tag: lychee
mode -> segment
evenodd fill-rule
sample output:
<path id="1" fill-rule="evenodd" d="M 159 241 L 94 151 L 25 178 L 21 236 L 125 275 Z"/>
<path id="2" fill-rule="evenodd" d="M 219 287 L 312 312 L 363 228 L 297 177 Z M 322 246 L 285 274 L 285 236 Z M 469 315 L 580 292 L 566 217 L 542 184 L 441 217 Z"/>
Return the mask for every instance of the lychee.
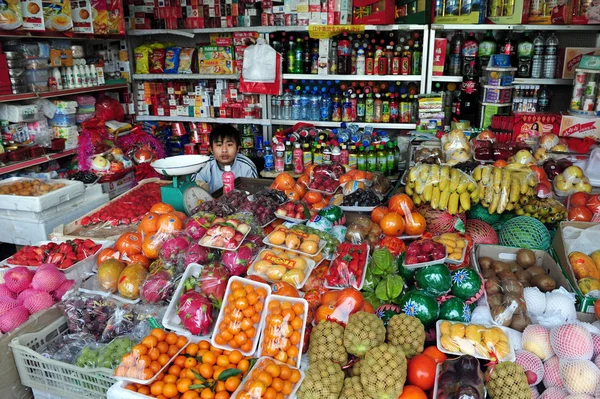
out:
<path id="1" fill-rule="evenodd" d="M 540 358 L 532 353 L 525 350 L 520 350 L 516 352 L 516 358 L 515 363 L 521 366 L 525 372 L 527 379 L 529 385 L 537 385 L 542 381 L 544 373 L 544 367 Z"/>
<path id="2" fill-rule="evenodd" d="M 23 303 L 25 307 L 26 307 L 30 314 L 33 314 L 39 311 L 49 308 L 54 305 L 54 300 L 50 294 L 46 292 L 38 292 L 26 298 Z"/>
<path id="3" fill-rule="evenodd" d="M 540 397 L 540 399 L 564 399 L 569 395 L 567 391 L 561 388 L 554 387 L 550 387 L 545 390 Z"/>
<path id="4" fill-rule="evenodd" d="M 7 288 L 13 292 L 17 294 L 29 287 L 29 286 L 32 281 L 33 276 L 32 272 L 25 267 L 16 267 L 11 269 L 4 274 L 4 282 Z"/>
<path id="5" fill-rule="evenodd" d="M 551 387 L 564 388 L 564 384 L 563 383 L 560 375 L 559 364 L 559 359 L 557 356 L 553 356 L 547 360 L 543 363 L 544 367 L 544 371 L 543 382 L 545 387 L 547 388 Z"/>
<path id="6" fill-rule="evenodd" d="M 7 297 L 16 298 L 16 293 L 15 293 L 6 286 L 6 284 L 0 284 L 0 297 Z"/>
<path id="7" fill-rule="evenodd" d="M 5 314 L 12 309 L 21 305 L 22 305 L 22 302 L 18 300 L 11 297 L 10 297 L 2 296 L 4 297 L 0 297 L 0 316 L 4 315 Z"/>
<path id="8" fill-rule="evenodd" d="M 42 270 L 38 270 L 33 277 L 31 284 L 31 288 L 37 289 L 48 292 L 48 293 L 57 289 L 66 279 L 65 275 L 61 272 L 55 267 L 53 268 L 49 267 Z"/>
<path id="9" fill-rule="evenodd" d="M 11 331 L 18 327 L 29 319 L 29 314 L 27 310 L 24 306 L 17 306 L 6 313 L 0 317 L 0 332 L 6 333 Z"/>
<path id="10" fill-rule="evenodd" d="M 534 324 L 527 326 L 523 332 L 522 341 L 522 348 L 534 354 L 544 361 L 554 355 L 554 352 L 550 342 L 550 331 L 546 328 L 538 324 Z"/>
<path id="11" fill-rule="evenodd" d="M 560 359 L 560 375 L 567 391 L 572 394 L 587 394 L 591 395 L 595 393 L 596 388 L 600 383 L 600 370 L 595 364 L 588 360 L 583 360 L 579 359 L 575 360 L 569 359 Z"/>
<path id="12" fill-rule="evenodd" d="M 577 324 L 564 324 L 552 329 L 550 336 L 550 341 L 555 354 L 561 359 L 577 359 L 590 360 L 593 355 L 593 347 L 592 336 L 585 328 Z"/>

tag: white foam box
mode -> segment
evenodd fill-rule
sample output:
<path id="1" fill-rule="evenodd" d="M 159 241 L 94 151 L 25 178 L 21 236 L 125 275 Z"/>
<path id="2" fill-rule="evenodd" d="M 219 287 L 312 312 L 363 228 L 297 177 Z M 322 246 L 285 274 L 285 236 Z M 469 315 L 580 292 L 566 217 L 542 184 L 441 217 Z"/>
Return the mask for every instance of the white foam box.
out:
<path id="1" fill-rule="evenodd" d="M 41 220 L 19 218 L 12 216 L 0 216 L 0 242 L 12 243 L 18 245 L 30 245 L 37 242 L 47 240 L 53 229 L 60 225 L 67 224 L 108 202 L 110 198 L 105 193 L 93 200 L 84 202 L 75 207 L 66 209 L 64 213 L 58 214 L 47 219 L 39 219 Z"/>
<path id="2" fill-rule="evenodd" d="M 4 209 L 33 212 L 40 212 L 51 207 L 58 205 L 84 194 L 84 186 L 83 182 L 61 179 L 50 180 L 45 182 L 51 184 L 63 183 L 65 186 L 58 189 L 37 197 L 30 196 L 0 195 L 0 209 Z M 16 177 L 18 178 L 11 178 L 0 181 L 0 185 L 11 184 L 20 181 L 27 181 L 32 179 Z"/>

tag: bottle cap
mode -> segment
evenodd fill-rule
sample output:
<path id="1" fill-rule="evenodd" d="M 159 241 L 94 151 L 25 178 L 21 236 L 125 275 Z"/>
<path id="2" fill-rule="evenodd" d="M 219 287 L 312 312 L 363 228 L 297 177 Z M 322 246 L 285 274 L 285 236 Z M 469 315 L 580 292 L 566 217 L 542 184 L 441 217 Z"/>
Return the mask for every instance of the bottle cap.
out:
<path id="1" fill-rule="evenodd" d="M 225 165 L 224 170 L 226 172 L 231 172 L 231 166 L 229 165 Z"/>

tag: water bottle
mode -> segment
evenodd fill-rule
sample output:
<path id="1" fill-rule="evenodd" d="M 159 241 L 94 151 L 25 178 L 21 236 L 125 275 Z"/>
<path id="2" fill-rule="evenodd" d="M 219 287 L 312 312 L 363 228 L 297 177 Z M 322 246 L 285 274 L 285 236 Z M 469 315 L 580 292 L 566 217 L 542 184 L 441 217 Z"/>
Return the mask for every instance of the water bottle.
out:
<path id="1" fill-rule="evenodd" d="M 264 170 L 267 171 L 273 171 L 274 169 L 274 162 L 272 149 L 268 140 L 265 142 L 264 159 Z"/>
<path id="2" fill-rule="evenodd" d="M 321 97 L 320 108 L 320 120 L 322 121 L 326 121 L 330 120 L 331 114 L 331 98 L 329 94 L 325 92 L 326 93 L 323 93 Z"/>
<path id="3" fill-rule="evenodd" d="M 272 119 L 282 119 L 280 113 L 280 96 L 273 95 L 271 98 L 271 111 Z"/>
<path id="4" fill-rule="evenodd" d="M 337 139 L 338 143 L 346 143 L 349 139 L 349 132 L 347 128 L 339 128 L 341 129 L 337 129 Z"/>
<path id="5" fill-rule="evenodd" d="M 349 138 L 351 142 L 355 144 L 359 144 L 360 136 L 361 138 L 359 131 L 359 126 L 356 124 L 349 124 L 347 127 L 350 136 Z"/>
<path id="6" fill-rule="evenodd" d="M 282 107 L 280 111 L 280 115 L 281 119 L 286 120 L 290 120 L 292 112 L 291 113 L 292 107 L 291 108 L 292 102 L 292 97 L 288 89 L 287 91 L 286 89 L 285 93 L 282 98 Z"/>
<path id="7" fill-rule="evenodd" d="M 296 91 L 292 97 L 291 102 L 291 119 L 294 120 L 300 120 L 302 111 L 301 108 L 301 98 L 300 94 Z"/>
<path id="8" fill-rule="evenodd" d="M 543 78 L 548 79 L 554 79 L 556 70 L 558 53 L 558 49 L 559 43 L 558 39 L 553 32 L 552 32 L 546 41 L 546 46 L 544 56 Z"/>
<path id="9" fill-rule="evenodd" d="M 542 77 L 544 62 L 544 51 L 545 41 L 540 32 L 535 38 L 533 42 L 533 52 L 531 74 L 531 78 L 540 78 Z"/>
<path id="10" fill-rule="evenodd" d="M 320 120 L 321 112 L 321 101 L 320 96 L 316 93 L 314 92 L 310 97 L 310 115 L 309 119 L 313 121 L 318 121 Z"/>
<path id="11" fill-rule="evenodd" d="M 299 119 L 304 121 L 309 120 L 309 114 L 310 98 L 309 94 L 305 91 L 303 91 L 300 97 L 300 117 Z"/>

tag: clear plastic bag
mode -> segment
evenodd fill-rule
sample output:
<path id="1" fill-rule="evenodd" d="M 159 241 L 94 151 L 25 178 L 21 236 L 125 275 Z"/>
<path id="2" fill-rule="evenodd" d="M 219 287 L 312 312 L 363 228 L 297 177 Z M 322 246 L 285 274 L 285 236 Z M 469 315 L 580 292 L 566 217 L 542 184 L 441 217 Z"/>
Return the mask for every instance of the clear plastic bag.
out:
<path id="1" fill-rule="evenodd" d="M 584 192 L 590 194 L 592 190 L 592 187 L 588 178 L 580 167 L 573 165 L 568 167 L 561 173 L 554 178 L 553 183 L 554 191 L 561 197 L 567 196 L 576 192 Z"/>
<path id="2" fill-rule="evenodd" d="M 337 288 L 352 287 L 356 289 L 362 288 L 366 266 L 369 254 L 369 245 L 365 243 L 359 244 L 341 243 L 336 250 L 335 256 L 329 267 L 328 273 L 325 279 L 328 287 L 333 288 Z"/>
<path id="3" fill-rule="evenodd" d="M 345 172 L 344 167 L 338 164 L 332 165 L 317 165 L 311 172 L 310 181 L 308 185 L 308 188 L 314 191 L 321 192 L 327 194 L 333 194 L 339 186 L 339 179 Z"/>
<path id="4" fill-rule="evenodd" d="M 503 326 L 512 328 L 520 332 L 524 330 L 527 325 L 531 323 L 530 317 L 528 316 L 526 303 L 524 297 L 524 289 L 522 284 L 517 279 L 511 278 L 512 272 L 508 269 L 509 265 L 502 262 L 495 262 L 496 270 L 489 269 L 484 271 L 484 275 L 486 275 L 485 288 L 488 303 L 494 323 Z"/>
<path id="5" fill-rule="evenodd" d="M 77 333 L 62 336 L 51 341 L 46 345 L 39 348 L 37 352 L 47 358 L 66 363 L 73 364 L 77 358 L 79 352 L 84 348 L 96 345 L 95 337 L 87 333 Z"/>
<path id="6" fill-rule="evenodd" d="M 116 338 L 107 344 L 98 344 L 86 346 L 80 351 L 74 363 L 77 367 L 98 368 L 103 368 L 114 369 L 121 361 L 122 357 L 130 351 L 136 343 L 129 338 L 130 337 L 125 336 Z"/>
<path id="7" fill-rule="evenodd" d="M 201 211 L 191 215 L 186 224 L 184 229 L 187 234 L 191 239 L 196 241 L 202 238 L 205 234 L 207 230 L 212 222 L 216 217 L 214 214 L 206 212 Z"/>
<path id="8" fill-rule="evenodd" d="M 175 267 L 176 272 L 182 273 L 185 268 L 184 260 L 186 252 L 192 241 L 185 232 L 177 232 L 169 235 L 165 240 L 160 233 L 154 235 L 159 235 L 158 240 L 164 240 L 159 251 L 159 257 L 165 265 Z"/>
<path id="9" fill-rule="evenodd" d="M 439 374 L 437 378 L 437 386 L 438 398 L 485 398 L 484 376 L 479 366 L 478 360 L 472 356 L 465 355 L 451 360 L 446 360 L 442 363 Z M 458 396 L 462 394 L 465 396 Z"/>
<path id="10" fill-rule="evenodd" d="M 98 295 L 93 295 L 76 292 L 74 292 L 58 304 L 67 319 L 68 326 L 70 333 L 89 333 L 99 340 L 102 335 L 110 318 L 114 313 L 118 306 L 116 302 Z"/>
<path id="11" fill-rule="evenodd" d="M 204 246 L 221 249 L 232 250 L 238 249 L 242 242 L 251 229 L 250 225 L 241 220 L 241 214 L 239 219 L 233 216 L 227 217 L 227 219 L 219 218 L 215 219 L 199 243 Z"/>
<path id="12" fill-rule="evenodd" d="M 488 327 L 476 324 L 468 324 L 457 322 L 452 322 L 444 320 L 439 325 L 439 344 L 446 350 L 453 353 L 474 356 L 479 358 L 490 359 L 494 357 L 499 360 L 503 360 L 510 354 L 511 350 L 508 337 L 503 330 L 498 327 Z"/>
<path id="13" fill-rule="evenodd" d="M 276 79 L 277 52 L 262 39 L 259 39 L 256 45 L 249 46 L 244 50 L 243 69 L 242 73 L 245 81 L 248 82 L 253 82 L 274 83 Z"/>
<path id="14" fill-rule="evenodd" d="M 471 147 L 462 130 L 456 129 L 441 137 L 441 142 L 445 155 L 446 161 L 449 165 L 453 165 L 470 160 L 471 156 Z"/>

